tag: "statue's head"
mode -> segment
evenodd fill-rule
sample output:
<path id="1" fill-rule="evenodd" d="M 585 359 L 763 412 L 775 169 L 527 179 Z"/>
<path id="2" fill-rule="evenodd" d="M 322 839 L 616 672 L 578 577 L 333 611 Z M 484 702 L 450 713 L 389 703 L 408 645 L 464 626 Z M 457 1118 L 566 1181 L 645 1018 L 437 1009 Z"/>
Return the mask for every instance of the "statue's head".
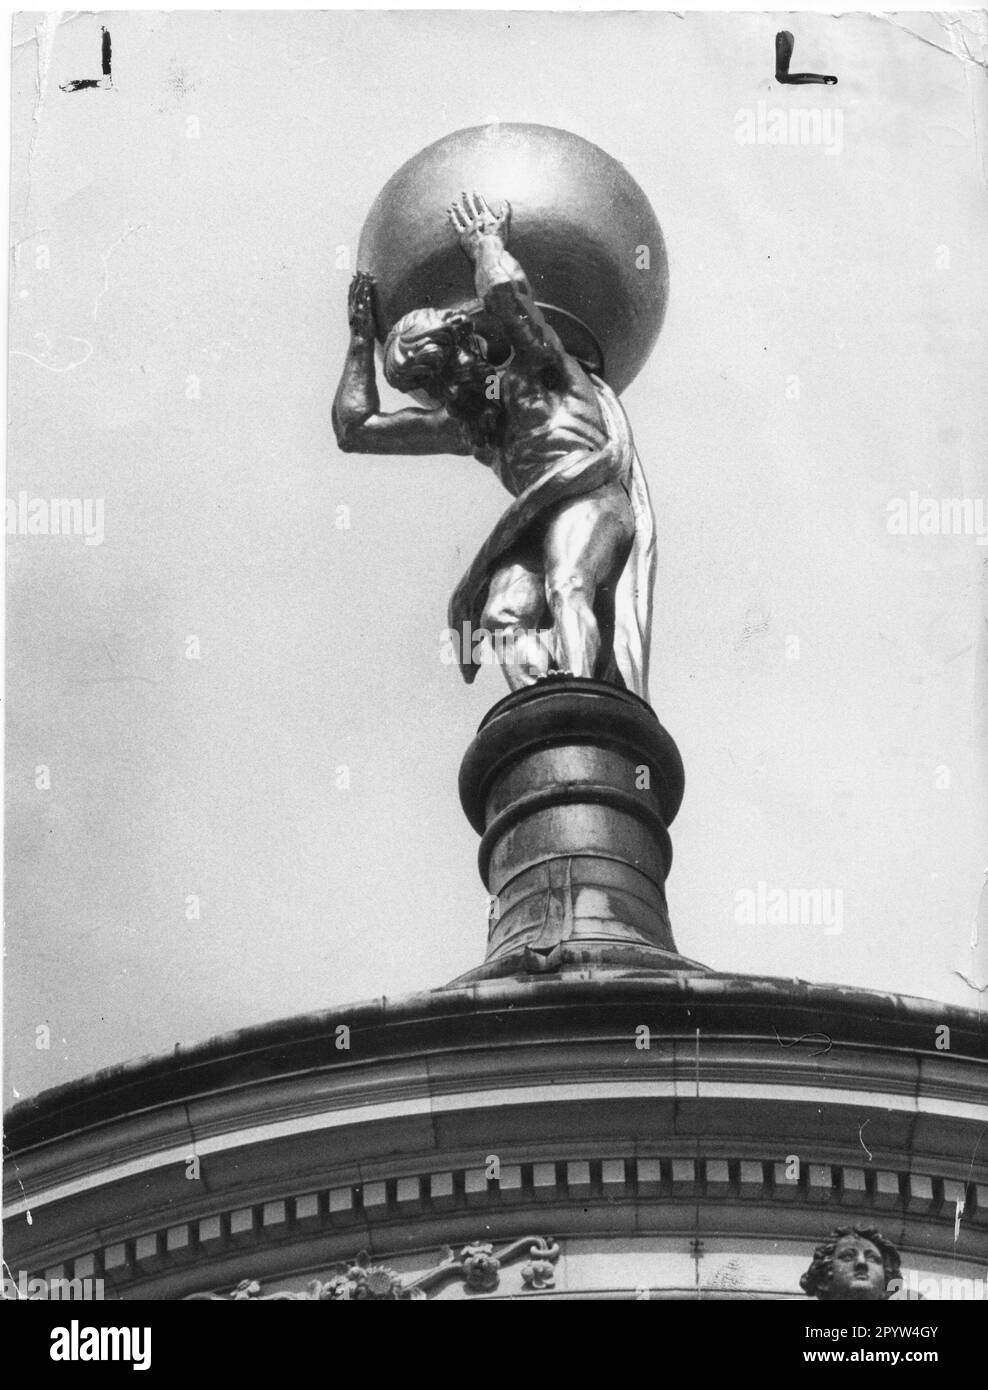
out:
<path id="1" fill-rule="evenodd" d="M 902 1275 L 898 1250 L 873 1227 L 860 1228 L 836 1228 L 824 1243 L 816 1248 L 811 1264 L 800 1280 L 801 1287 L 808 1296 L 823 1301 L 880 1301 L 890 1297 L 890 1283 Z"/>
<path id="2" fill-rule="evenodd" d="M 403 392 L 423 390 L 437 400 L 483 389 L 492 373 L 485 340 L 477 333 L 474 318 L 461 311 L 422 308 L 410 312 L 396 322 L 387 337 L 384 348 L 384 374 L 390 385 Z"/>

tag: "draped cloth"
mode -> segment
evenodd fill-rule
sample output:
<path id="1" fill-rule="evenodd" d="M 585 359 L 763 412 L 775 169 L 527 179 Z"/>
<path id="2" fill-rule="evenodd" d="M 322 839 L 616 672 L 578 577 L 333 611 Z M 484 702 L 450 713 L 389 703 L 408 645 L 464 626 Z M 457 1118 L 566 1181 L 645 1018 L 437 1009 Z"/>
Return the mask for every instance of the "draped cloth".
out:
<path id="1" fill-rule="evenodd" d="M 652 590 L 655 576 L 655 524 L 646 483 L 625 412 L 612 390 L 600 379 L 591 374 L 605 428 L 606 442 L 598 449 L 578 448 L 546 467 L 545 472 L 514 498 L 477 554 L 450 600 L 448 626 L 456 633 L 478 631 L 492 575 L 525 540 L 527 532 L 544 521 L 548 510 L 567 500 L 579 498 L 610 482 L 624 486 L 634 515 L 635 533 L 632 547 L 615 588 L 615 631 L 612 670 L 600 674 L 647 700 L 647 684 Z M 465 680 L 472 683 L 480 666 L 474 660 L 474 642 L 460 642 L 460 668 Z"/>

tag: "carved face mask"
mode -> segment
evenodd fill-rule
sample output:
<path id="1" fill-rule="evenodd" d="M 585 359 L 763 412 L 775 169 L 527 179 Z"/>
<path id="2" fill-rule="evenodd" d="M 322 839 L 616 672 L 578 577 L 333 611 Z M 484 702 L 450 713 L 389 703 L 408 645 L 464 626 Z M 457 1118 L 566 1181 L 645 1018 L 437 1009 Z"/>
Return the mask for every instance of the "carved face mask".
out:
<path id="1" fill-rule="evenodd" d="M 885 1272 L 882 1254 L 868 1239 L 852 1236 L 846 1236 L 839 1240 L 834 1251 L 831 1273 L 828 1289 L 828 1298 L 836 1300 L 876 1300 L 885 1297 Z"/>

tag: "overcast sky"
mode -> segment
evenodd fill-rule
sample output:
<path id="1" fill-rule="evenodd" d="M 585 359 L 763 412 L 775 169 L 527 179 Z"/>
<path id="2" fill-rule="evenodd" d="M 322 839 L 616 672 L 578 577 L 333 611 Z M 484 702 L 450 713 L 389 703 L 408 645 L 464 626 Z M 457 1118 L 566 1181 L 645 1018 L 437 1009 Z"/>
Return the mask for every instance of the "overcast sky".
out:
<path id="1" fill-rule="evenodd" d="M 987 548 L 970 535 L 890 535 L 889 502 L 910 497 L 986 499 L 986 216 L 983 77 L 936 19 L 863 17 L 238 12 L 18 18 L 14 51 L 9 496 L 102 499 L 103 543 L 33 534 L 8 537 L 7 1065 L 18 1096 L 117 1062 L 273 1018 L 442 984 L 483 959 L 486 902 L 455 784 L 460 760 L 482 715 L 505 691 L 496 669 L 468 688 L 439 656 L 448 595 L 506 502 L 496 480 L 471 459 L 343 457 L 333 442 L 329 406 L 346 345 L 346 268 L 336 268 L 382 184 L 407 157 L 448 131 L 497 119 L 561 125 L 623 160 L 649 197 L 665 230 L 672 274 L 668 318 L 655 353 L 625 397 L 658 518 L 652 704 L 681 747 L 688 776 L 668 894 L 679 949 L 717 969 L 838 982 L 977 1005 L 958 969 L 988 983 L 988 960 L 969 948 L 988 856 Z M 737 903 L 759 886 L 840 891 L 841 927 L 744 925 Z M 759 144 L 774 108 L 829 111 L 829 144 Z M 838 86 L 781 87 L 772 80 L 775 31 L 796 32 L 794 68 L 839 75 Z M 100 22 L 112 30 L 113 91 L 59 87 L 99 75 Z"/>

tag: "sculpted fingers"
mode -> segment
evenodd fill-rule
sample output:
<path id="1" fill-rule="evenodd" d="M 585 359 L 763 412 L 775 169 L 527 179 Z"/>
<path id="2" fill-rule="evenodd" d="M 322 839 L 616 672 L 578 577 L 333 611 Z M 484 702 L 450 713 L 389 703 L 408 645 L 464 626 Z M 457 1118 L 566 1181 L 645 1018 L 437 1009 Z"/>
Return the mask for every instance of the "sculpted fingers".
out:
<path id="1" fill-rule="evenodd" d="M 359 274 L 353 276 L 350 283 L 348 293 L 348 312 L 352 315 L 355 309 L 356 305 L 359 287 Z"/>
<path id="2" fill-rule="evenodd" d="M 370 273 L 358 270 L 351 281 L 348 297 L 348 316 L 351 327 L 355 330 L 365 334 L 374 332 L 374 278 Z"/>
<path id="3" fill-rule="evenodd" d="M 369 299 L 374 285 L 374 278 L 369 272 L 358 270 L 351 279 L 348 298 L 350 303 L 354 304 L 360 301 Z"/>

